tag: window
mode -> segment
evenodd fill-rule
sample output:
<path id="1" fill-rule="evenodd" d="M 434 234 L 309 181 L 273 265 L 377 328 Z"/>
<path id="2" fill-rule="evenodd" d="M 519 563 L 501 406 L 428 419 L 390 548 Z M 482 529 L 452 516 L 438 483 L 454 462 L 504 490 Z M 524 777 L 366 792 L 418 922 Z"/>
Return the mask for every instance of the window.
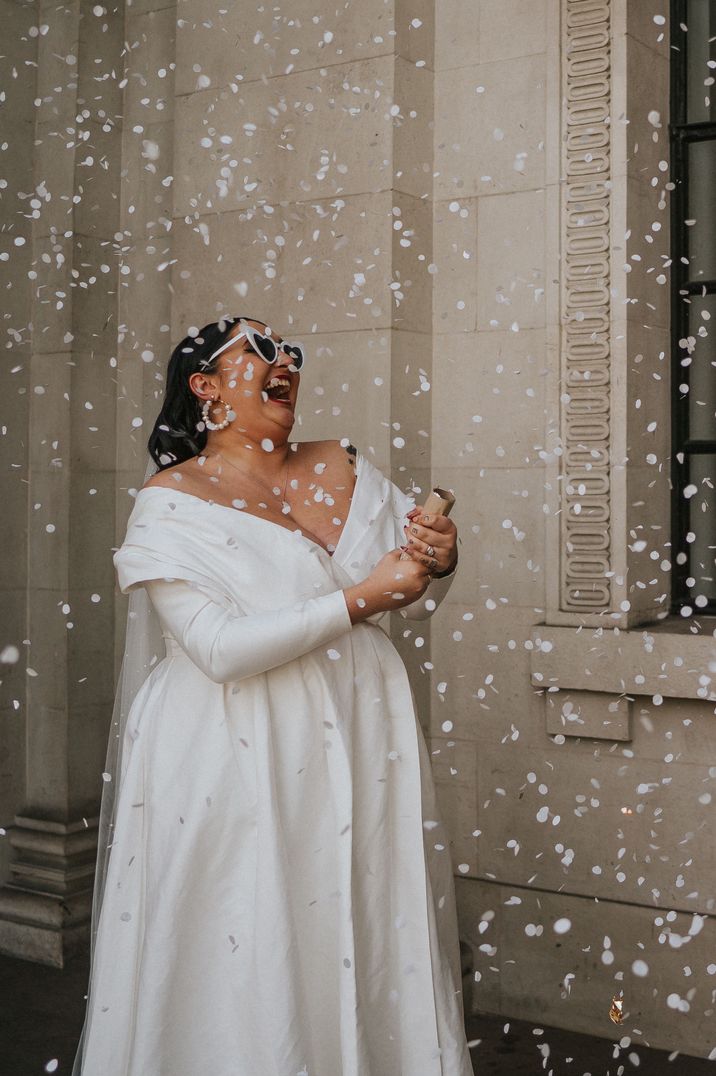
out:
<path id="1" fill-rule="evenodd" d="M 671 0 L 671 85 L 670 89 L 671 204 L 672 439 L 672 613 L 716 614 L 716 105 L 716 0 Z"/>

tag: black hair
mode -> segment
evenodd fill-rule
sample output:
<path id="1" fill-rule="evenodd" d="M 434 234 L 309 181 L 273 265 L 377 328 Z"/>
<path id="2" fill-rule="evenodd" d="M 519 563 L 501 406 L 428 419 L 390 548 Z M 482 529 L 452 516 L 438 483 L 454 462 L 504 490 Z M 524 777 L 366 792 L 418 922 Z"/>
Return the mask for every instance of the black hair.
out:
<path id="1" fill-rule="evenodd" d="M 261 319 L 238 315 L 222 317 L 219 321 L 204 326 L 196 335 L 186 336 L 172 352 L 168 365 L 164 401 L 148 441 L 149 453 L 161 470 L 194 457 L 203 451 L 207 438 L 207 432 L 203 425 L 201 402 L 189 386 L 189 378 L 194 373 L 213 373 L 217 367 L 220 357 L 210 358 L 213 353 L 226 341 L 240 318 L 266 325 Z"/>

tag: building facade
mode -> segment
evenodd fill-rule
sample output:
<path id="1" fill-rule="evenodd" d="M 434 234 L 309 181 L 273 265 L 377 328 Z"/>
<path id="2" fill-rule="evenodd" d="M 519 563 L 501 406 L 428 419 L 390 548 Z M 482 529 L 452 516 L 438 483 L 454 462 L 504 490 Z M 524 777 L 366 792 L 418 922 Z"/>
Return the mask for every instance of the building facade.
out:
<path id="1" fill-rule="evenodd" d="M 713 553 L 714 347 L 707 328 L 714 305 L 712 148 L 709 3 L 636 0 L 366 0 L 341 4 L 248 5 L 199 0 L 54 5 L 1 2 L 14 47 L 4 64 L 7 182 L 3 188 L 4 416 L 3 624 L 0 950 L 59 966 L 87 936 L 101 772 L 126 614 L 111 561 L 144 474 L 146 438 L 158 410 L 168 353 L 185 332 L 231 312 L 259 318 L 309 345 L 293 439 L 346 437 L 405 489 L 453 488 L 460 539 L 460 573 L 440 611 L 417 629 L 396 616 L 393 634 L 411 673 L 451 844 L 473 1008 L 609 1036 L 611 998 L 623 991 L 623 1034 L 653 1046 L 706 1056 L 713 1050 L 716 735 Z"/>

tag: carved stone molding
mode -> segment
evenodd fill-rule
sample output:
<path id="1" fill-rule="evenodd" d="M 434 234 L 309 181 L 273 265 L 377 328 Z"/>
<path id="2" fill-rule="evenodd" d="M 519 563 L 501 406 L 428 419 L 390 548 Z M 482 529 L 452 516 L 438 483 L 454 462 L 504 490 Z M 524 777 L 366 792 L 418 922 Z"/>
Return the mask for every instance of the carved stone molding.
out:
<path id="1" fill-rule="evenodd" d="M 611 190 L 610 135 L 611 108 L 610 47 L 610 0 L 562 0 L 561 78 L 562 82 L 561 242 L 560 351 L 560 430 L 562 449 L 560 469 L 560 608 L 566 612 L 598 612 L 610 609 L 611 521 L 610 486 L 610 254 Z"/>

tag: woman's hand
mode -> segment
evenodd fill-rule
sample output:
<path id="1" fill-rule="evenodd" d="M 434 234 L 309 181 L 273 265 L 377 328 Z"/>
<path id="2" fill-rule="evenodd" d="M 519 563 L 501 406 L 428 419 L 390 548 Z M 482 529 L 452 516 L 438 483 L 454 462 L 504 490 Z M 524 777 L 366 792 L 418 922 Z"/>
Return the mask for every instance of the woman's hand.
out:
<path id="1" fill-rule="evenodd" d="M 352 623 L 356 623 L 367 618 L 374 613 L 397 609 L 416 601 L 424 592 L 431 580 L 431 575 L 426 565 L 411 555 L 405 560 L 400 559 L 402 548 L 397 548 L 390 551 L 381 558 L 367 577 L 361 583 L 343 589 Z M 359 598 L 363 604 L 357 603 Z"/>
<path id="2" fill-rule="evenodd" d="M 423 515 L 424 507 L 419 505 L 406 514 L 409 521 L 403 528 L 406 533 L 406 541 L 411 556 L 423 562 L 432 574 L 445 574 L 456 566 L 458 558 L 457 551 L 457 529 L 455 523 L 446 516 L 433 514 Z M 429 553 L 429 546 L 435 553 Z"/>

